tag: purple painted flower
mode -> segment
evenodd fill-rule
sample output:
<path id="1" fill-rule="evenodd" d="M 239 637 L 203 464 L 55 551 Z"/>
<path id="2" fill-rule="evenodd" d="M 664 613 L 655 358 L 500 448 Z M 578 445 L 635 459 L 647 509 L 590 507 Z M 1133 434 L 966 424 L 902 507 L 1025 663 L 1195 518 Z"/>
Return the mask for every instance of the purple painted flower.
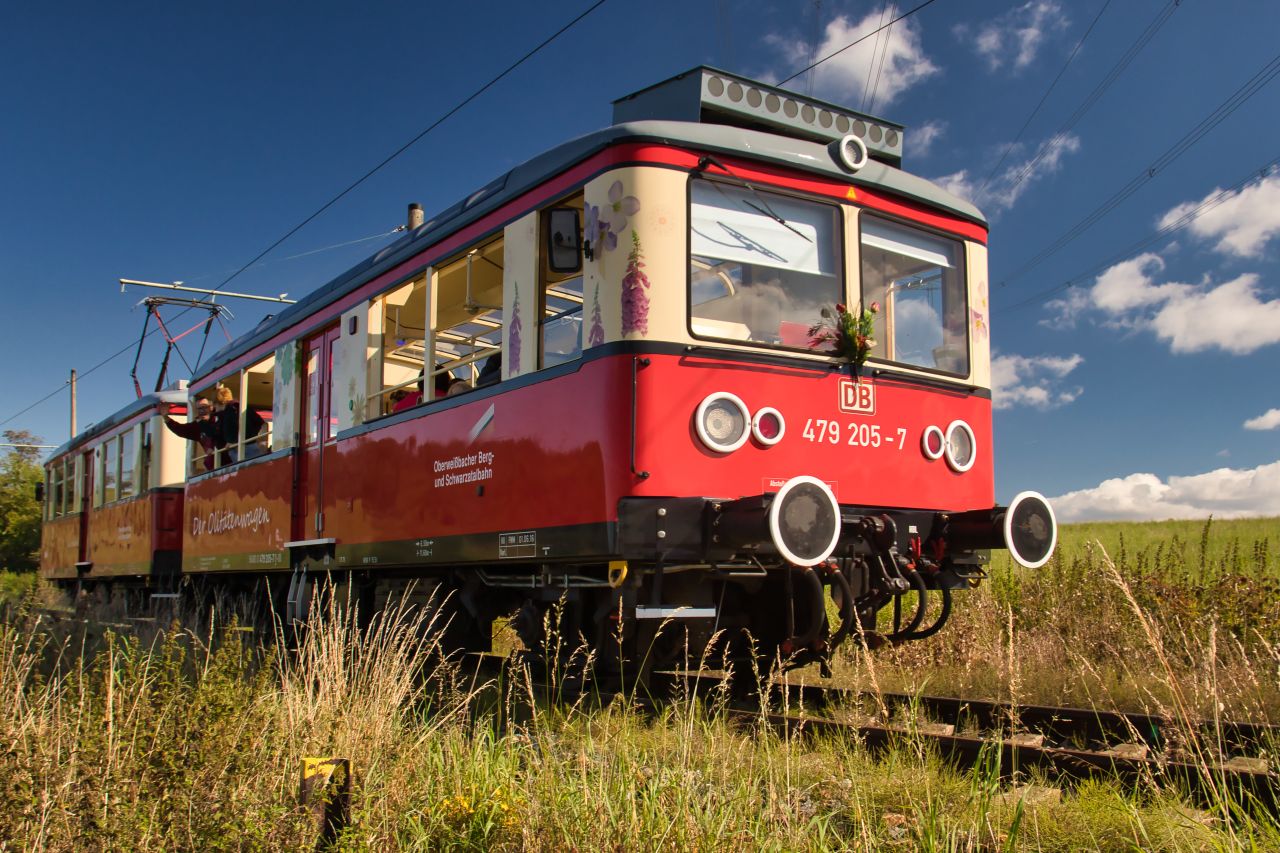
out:
<path id="1" fill-rule="evenodd" d="M 643 271 L 644 266 L 640 243 L 637 235 L 633 230 L 632 234 L 633 248 L 628 257 L 628 262 L 622 285 L 622 332 L 624 336 L 636 332 L 643 334 L 648 334 L 648 322 L 649 300 L 647 292 L 651 284 Z"/>
<path id="2" fill-rule="evenodd" d="M 595 250 L 601 249 L 601 228 L 604 224 L 599 217 L 599 207 L 595 205 L 585 204 L 585 213 L 584 240 L 590 243 L 591 247 Z"/>
<path id="3" fill-rule="evenodd" d="M 520 312 L 518 283 L 513 283 L 513 294 L 512 315 L 509 327 L 507 370 L 509 378 L 517 375 L 520 367 L 521 347 L 521 331 L 522 325 Z"/>
<path id="4" fill-rule="evenodd" d="M 608 206 L 605 212 L 609 229 L 616 235 L 621 233 L 627 226 L 628 218 L 638 212 L 640 205 L 638 200 L 633 196 L 624 196 L 623 183 L 619 180 L 613 183 L 608 192 Z"/>
<path id="5" fill-rule="evenodd" d="M 588 345 L 590 347 L 598 346 L 604 344 L 604 335 L 599 298 L 599 287 L 597 284 L 593 299 L 593 307 L 589 334 Z"/>

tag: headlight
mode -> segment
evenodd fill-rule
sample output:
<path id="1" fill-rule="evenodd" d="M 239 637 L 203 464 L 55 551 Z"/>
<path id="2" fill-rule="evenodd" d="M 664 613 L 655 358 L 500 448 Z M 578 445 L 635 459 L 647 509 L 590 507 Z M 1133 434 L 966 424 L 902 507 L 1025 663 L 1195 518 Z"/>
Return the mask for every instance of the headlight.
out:
<path id="1" fill-rule="evenodd" d="M 779 554 L 789 562 L 798 566 L 813 566 L 827 559 L 834 550 L 839 540 L 842 524 L 840 507 L 829 486 L 814 477 L 802 475 L 792 478 L 782 485 L 769 506 L 767 518 L 772 541 Z"/>
<path id="2" fill-rule="evenodd" d="M 753 434 L 757 441 L 763 445 L 770 446 L 777 444 L 783 437 L 785 433 L 785 420 L 779 411 L 771 407 L 764 407 L 755 414 L 751 425 Z"/>
<path id="3" fill-rule="evenodd" d="M 976 458 L 976 440 L 973 432 L 969 425 L 961 420 L 955 420 L 948 426 L 945 436 L 945 455 L 948 463 L 955 471 L 963 473 L 971 468 Z"/>
<path id="4" fill-rule="evenodd" d="M 705 398 L 699 405 L 695 414 L 695 428 L 700 439 L 709 449 L 721 453 L 727 453 L 737 450 L 746 442 L 750 434 L 751 418 L 745 405 L 740 398 L 730 392 L 716 392 Z"/>

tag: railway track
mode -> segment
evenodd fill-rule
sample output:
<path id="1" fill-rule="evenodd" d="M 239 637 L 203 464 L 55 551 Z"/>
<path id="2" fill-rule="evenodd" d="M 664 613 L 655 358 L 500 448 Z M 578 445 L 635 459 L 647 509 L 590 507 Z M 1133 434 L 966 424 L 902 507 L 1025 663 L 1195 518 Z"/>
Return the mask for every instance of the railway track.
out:
<path id="1" fill-rule="evenodd" d="M 896 693 L 870 693 L 807 684 L 775 686 L 765 706 L 747 707 L 732 702 L 724 709 L 729 718 L 748 723 L 764 723 L 789 735 L 820 734 L 854 739 L 873 750 L 912 744 L 927 746 L 961 767 L 997 766 L 1000 778 L 1015 780 L 1034 770 L 1071 781 L 1105 776 L 1132 785 L 1156 783 L 1176 785 L 1204 803 L 1216 803 L 1231 795 L 1239 802 L 1254 803 L 1274 813 L 1280 812 L 1280 776 L 1277 772 L 1280 726 L 1223 720 L 1179 720 L 1158 715 Z M 722 677 L 706 674 L 660 673 L 651 686 L 656 695 L 670 690 L 710 696 L 725 687 Z"/>

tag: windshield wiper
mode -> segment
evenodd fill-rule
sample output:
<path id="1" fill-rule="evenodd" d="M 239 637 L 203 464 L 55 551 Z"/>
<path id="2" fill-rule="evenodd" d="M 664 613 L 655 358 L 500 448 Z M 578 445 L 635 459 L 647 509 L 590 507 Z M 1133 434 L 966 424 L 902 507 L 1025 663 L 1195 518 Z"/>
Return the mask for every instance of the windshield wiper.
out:
<path id="1" fill-rule="evenodd" d="M 770 207 L 767 202 L 750 182 L 734 174 L 721 162 L 716 158 L 710 155 L 702 155 L 694 172 L 703 173 L 710 164 L 718 167 L 751 193 L 761 205 L 754 204 L 748 201 L 744 202 L 747 206 L 768 217 L 790 230 L 810 243 L 814 242 L 810 237 L 794 227 Z"/>

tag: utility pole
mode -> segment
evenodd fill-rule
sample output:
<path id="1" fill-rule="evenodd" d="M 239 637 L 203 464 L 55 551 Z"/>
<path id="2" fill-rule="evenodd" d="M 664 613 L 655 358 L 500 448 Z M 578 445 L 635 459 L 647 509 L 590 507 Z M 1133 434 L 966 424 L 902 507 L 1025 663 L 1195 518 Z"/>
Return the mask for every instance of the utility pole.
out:
<path id="1" fill-rule="evenodd" d="M 70 437 L 74 438 L 77 433 L 77 371 L 71 368 L 69 381 L 70 389 Z"/>

